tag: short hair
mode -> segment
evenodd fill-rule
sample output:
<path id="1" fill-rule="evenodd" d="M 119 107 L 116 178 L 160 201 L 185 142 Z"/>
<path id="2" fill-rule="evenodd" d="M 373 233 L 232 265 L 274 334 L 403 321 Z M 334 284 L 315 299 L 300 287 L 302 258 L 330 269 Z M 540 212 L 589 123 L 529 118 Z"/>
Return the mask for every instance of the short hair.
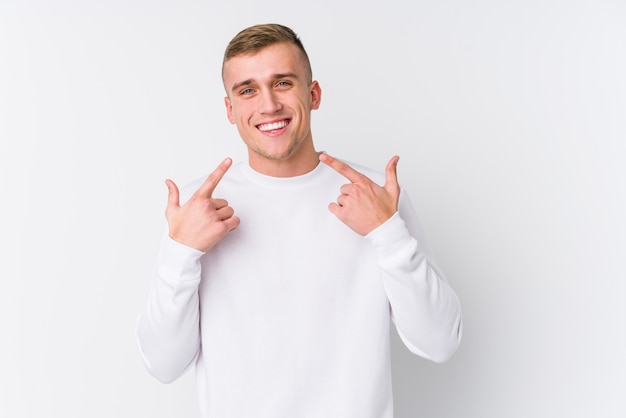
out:
<path id="1" fill-rule="evenodd" d="M 231 58 L 242 55 L 252 55 L 269 46 L 279 43 L 285 42 L 293 44 L 300 50 L 305 67 L 307 82 L 312 82 L 312 71 L 308 55 L 298 35 L 290 28 L 280 24 L 259 24 L 247 28 L 239 32 L 229 43 L 225 51 L 222 66 L 222 76 L 223 78 L 224 64 Z"/>

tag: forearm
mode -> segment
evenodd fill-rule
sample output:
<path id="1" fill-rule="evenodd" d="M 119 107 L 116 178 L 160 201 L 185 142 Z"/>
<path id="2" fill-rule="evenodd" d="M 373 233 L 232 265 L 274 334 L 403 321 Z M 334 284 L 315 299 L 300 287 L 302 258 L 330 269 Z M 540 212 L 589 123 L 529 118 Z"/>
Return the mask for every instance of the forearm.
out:
<path id="1" fill-rule="evenodd" d="M 368 235 L 376 249 L 379 264 L 383 272 L 383 281 L 396 327 L 405 345 L 414 353 L 436 362 L 446 361 L 454 352 L 459 344 L 462 332 L 462 314 L 458 297 L 436 265 L 420 247 L 419 242 L 413 235 L 419 235 L 419 231 L 409 231 L 398 212 L 392 218 Z M 417 220 L 411 218 L 411 224 L 416 224 Z"/>
<path id="2" fill-rule="evenodd" d="M 193 362 L 200 346 L 198 288 L 200 281 L 200 260 L 201 252 L 177 243 L 166 236 L 162 241 L 149 292 L 147 304 L 138 319 L 136 332 L 143 359 L 149 372 L 162 382 L 169 383 L 181 376 Z"/>

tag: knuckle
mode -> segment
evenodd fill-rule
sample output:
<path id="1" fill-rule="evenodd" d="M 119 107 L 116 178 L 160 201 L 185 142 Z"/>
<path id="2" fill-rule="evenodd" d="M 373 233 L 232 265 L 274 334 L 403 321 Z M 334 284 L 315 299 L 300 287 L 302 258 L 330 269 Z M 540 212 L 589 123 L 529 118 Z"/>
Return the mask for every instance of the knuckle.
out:
<path id="1" fill-rule="evenodd" d="M 215 231 L 217 235 L 221 237 L 225 235 L 229 230 L 229 229 L 228 225 L 224 222 L 219 222 L 215 224 Z"/>

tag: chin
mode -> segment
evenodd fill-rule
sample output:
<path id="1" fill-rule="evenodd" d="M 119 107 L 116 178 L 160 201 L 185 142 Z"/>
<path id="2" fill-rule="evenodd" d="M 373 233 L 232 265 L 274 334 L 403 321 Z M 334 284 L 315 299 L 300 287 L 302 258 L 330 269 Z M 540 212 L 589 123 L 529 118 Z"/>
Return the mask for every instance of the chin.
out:
<path id="1" fill-rule="evenodd" d="M 259 155 L 267 159 L 275 161 L 283 160 L 293 156 L 295 150 L 293 147 L 288 149 L 274 150 L 261 150 L 261 152 L 258 152 Z"/>

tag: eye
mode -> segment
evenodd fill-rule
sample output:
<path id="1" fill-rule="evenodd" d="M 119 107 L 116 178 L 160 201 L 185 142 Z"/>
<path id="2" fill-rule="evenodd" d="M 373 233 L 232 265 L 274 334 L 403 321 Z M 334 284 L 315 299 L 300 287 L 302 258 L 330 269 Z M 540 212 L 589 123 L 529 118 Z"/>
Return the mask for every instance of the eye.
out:
<path id="1" fill-rule="evenodd" d="M 247 88 L 243 90 L 240 93 L 240 95 L 249 95 L 253 93 L 255 91 L 251 88 Z"/>
<path id="2" fill-rule="evenodd" d="M 276 86 L 279 87 L 288 87 L 292 85 L 292 83 L 291 82 L 284 80 L 280 80 L 282 81 L 277 82 Z"/>

